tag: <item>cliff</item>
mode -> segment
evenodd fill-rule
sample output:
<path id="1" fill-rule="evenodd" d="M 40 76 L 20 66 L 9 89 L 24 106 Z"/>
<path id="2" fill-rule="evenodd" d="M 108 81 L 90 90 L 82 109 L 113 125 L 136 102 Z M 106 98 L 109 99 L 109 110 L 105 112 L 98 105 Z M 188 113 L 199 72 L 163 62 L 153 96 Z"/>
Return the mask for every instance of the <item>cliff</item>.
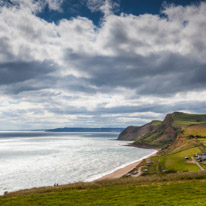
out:
<path id="1" fill-rule="evenodd" d="M 159 126 L 160 125 L 153 123 L 157 121 L 153 121 L 149 123 L 139 127 L 135 126 L 130 126 L 126 128 L 126 129 L 121 132 L 118 138 L 120 140 L 136 140 L 142 138 L 143 136 L 147 136 L 148 134 L 154 130 L 159 127 Z M 161 125 L 161 121 L 159 121 L 160 123 Z"/>
<path id="2" fill-rule="evenodd" d="M 140 147 L 164 148 L 167 148 L 170 144 L 174 142 L 177 136 L 181 133 L 182 129 L 190 126 L 196 124 L 194 125 L 201 124 L 202 125 L 206 123 L 206 115 L 193 114 L 189 114 L 180 112 L 175 112 L 171 114 L 167 114 L 164 120 L 162 121 L 153 121 L 149 123 L 139 127 L 134 126 L 130 126 L 121 132 L 118 138 L 120 140 L 133 140 L 134 142 L 133 144 Z"/>

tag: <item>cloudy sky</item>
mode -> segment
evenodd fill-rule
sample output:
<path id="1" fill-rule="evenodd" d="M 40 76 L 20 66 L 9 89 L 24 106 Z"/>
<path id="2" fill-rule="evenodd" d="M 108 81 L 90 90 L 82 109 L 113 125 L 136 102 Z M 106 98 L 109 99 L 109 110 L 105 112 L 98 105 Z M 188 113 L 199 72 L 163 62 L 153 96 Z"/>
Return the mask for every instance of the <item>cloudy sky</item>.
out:
<path id="1" fill-rule="evenodd" d="M 141 1 L 127 0 L 0 0 L 0 130 L 19 129 L 35 129 L 65 127 L 125 127 L 129 125 L 140 125 L 155 119 L 163 119 L 166 114 L 175 111 L 182 111 L 194 113 L 206 113 L 206 1 L 178 0 L 163 1 L 159 0 L 152 1 L 148 0 Z"/>

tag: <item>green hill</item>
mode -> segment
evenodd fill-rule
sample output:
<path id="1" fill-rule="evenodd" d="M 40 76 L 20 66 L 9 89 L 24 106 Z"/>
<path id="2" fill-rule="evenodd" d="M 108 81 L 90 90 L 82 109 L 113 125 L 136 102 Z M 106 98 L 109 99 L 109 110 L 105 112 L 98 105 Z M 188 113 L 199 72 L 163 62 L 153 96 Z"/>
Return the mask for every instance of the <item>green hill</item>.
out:
<path id="1" fill-rule="evenodd" d="M 141 162 L 141 163 L 135 170 L 141 170 L 143 175 L 147 175 L 148 176 L 156 174 L 171 173 L 179 173 L 184 172 L 206 170 L 206 161 L 202 161 L 198 162 L 196 155 L 198 153 L 206 153 L 206 114 L 190 114 L 179 112 L 174 112 L 174 113 L 166 115 L 165 119 L 161 122 L 159 121 L 154 124 L 153 121 L 145 125 L 139 127 L 135 127 L 131 126 L 127 128 L 119 135 L 119 139 L 125 140 L 129 139 L 134 141 L 133 144 L 139 147 L 147 147 L 158 148 L 160 149 L 157 155 Z"/>
<path id="2" fill-rule="evenodd" d="M 183 127 L 181 126 L 186 126 L 194 124 L 199 124 L 206 123 L 206 114 L 190 114 L 178 112 L 175 112 L 171 114 L 172 119 L 173 117 L 173 122 L 172 126 L 178 128 Z"/>
<path id="3" fill-rule="evenodd" d="M 86 183 L 78 183 L 70 185 L 66 185 L 55 187 L 46 187 L 20 191 L 2 196 L 0 196 L 0 206 L 71 206 L 94 206 L 98 205 L 105 206 L 126 206 L 124 205 L 133 206 L 153 206 L 178 205 L 191 206 L 195 204 L 201 206 L 205 206 L 206 196 L 206 172 L 193 172 L 191 173 L 169 174 L 162 176 L 155 175 L 150 177 L 146 176 L 135 178 L 124 178 L 113 180 L 106 180 L 98 182 Z"/>
<path id="4" fill-rule="evenodd" d="M 142 126 L 137 127 L 135 126 L 131 126 L 127 127 L 124 131 L 121 132 L 118 138 L 120 140 L 132 140 L 134 141 L 134 145 L 141 147 L 165 148 L 166 148 L 171 144 L 174 142 L 177 137 L 182 131 L 184 129 L 187 127 L 187 130 L 190 131 L 189 128 L 192 125 L 196 125 L 196 127 L 200 127 L 197 125 L 201 125 L 201 127 L 205 127 L 206 125 L 206 115 L 204 114 L 190 114 L 179 112 L 175 112 L 171 114 L 167 114 L 164 120 L 162 121 L 156 120 Z M 201 131 L 199 134 L 201 137 Z M 203 128 L 202 131 L 204 130 Z"/>

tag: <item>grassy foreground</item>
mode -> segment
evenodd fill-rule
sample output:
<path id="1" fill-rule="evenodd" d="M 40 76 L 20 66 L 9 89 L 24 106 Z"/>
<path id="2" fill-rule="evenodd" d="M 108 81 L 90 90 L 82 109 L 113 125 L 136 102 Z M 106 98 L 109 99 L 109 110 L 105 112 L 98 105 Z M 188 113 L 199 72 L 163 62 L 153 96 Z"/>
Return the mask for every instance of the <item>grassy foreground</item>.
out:
<path id="1" fill-rule="evenodd" d="M 91 205 L 130 205 L 141 206 L 145 205 L 149 206 L 160 205 L 182 205 L 186 206 L 193 205 L 205 205 L 206 199 L 206 172 L 197 172 L 195 173 L 191 173 L 169 174 L 161 176 L 155 176 L 135 178 L 124 178 L 116 180 L 105 180 L 100 182 L 86 183 L 80 183 L 71 185 L 55 187 L 50 187 L 27 190 L 14 193 L 8 194 L 0 198 L 0 206 L 48 206 L 53 205 L 64 206 L 75 205 L 73 206 L 84 205 L 86 206 Z"/>

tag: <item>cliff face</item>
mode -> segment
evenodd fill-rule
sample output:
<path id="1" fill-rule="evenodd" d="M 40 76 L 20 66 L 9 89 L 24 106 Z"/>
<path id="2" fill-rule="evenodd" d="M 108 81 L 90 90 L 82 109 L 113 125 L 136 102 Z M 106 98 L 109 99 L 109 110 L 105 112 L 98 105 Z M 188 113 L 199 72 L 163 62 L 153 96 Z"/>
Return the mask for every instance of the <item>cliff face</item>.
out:
<path id="1" fill-rule="evenodd" d="M 134 126 L 130 126 L 126 128 L 126 129 L 121 132 L 118 138 L 118 140 L 127 140 L 132 141 L 130 140 L 135 140 L 142 137 L 147 135 L 152 131 L 158 127 L 158 125 L 153 125 L 152 122 L 149 123 L 139 127 Z"/>
<path id="2" fill-rule="evenodd" d="M 186 148 L 190 144 L 194 145 L 195 144 L 192 140 L 188 142 L 188 139 L 197 136 L 206 137 L 206 114 L 190 114 L 179 112 L 175 112 L 171 114 L 167 114 L 165 118 L 162 122 L 160 121 L 153 121 L 149 123 L 139 127 L 131 126 L 122 131 L 119 136 L 118 140 L 133 140 L 134 142 L 133 144 L 139 147 L 166 148 L 174 150 L 178 150 L 178 148 Z"/>
<path id="3" fill-rule="evenodd" d="M 159 121 L 157 124 L 157 121 L 153 121 L 149 123 L 139 127 L 131 126 L 127 127 L 124 131 L 121 132 L 118 138 L 120 140 L 134 140 L 134 145 L 142 147 L 149 147 L 160 148 L 165 147 L 171 143 L 172 142 L 173 142 L 176 137 L 177 132 L 175 128 L 173 126 L 172 128 L 173 119 L 172 114 L 167 114 L 163 122 Z"/>

